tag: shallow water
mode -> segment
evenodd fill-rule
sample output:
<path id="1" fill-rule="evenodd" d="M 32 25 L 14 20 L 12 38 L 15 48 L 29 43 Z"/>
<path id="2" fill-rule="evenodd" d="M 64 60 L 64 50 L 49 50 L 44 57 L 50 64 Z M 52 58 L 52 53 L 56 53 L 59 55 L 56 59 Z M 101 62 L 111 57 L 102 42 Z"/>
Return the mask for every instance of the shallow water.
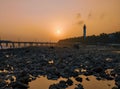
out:
<path id="1" fill-rule="evenodd" d="M 96 80 L 96 77 L 92 76 L 88 76 L 88 78 L 91 80 L 89 81 L 86 80 L 87 77 L 85 76 L 81 75 L 83 76 L 79 76 L 83 78 L 83 82 L 81 84 L 82 84 L 84 88 L 85 89 L 113 89 L 111 88 L 115 86 L 115 81 L 113 80 L 110 81 L 106 80 L 99 80 L 101 81 Z M 60 80 L 68 80 L 66 79 L 61 78 L 57 80 L 49 80 L 45 77 L 41 77 L 39 78 L 38 78 L 35 80 L 29 83 L 30 88 L 28 89 L 49 89 L 49 86 L 53 84 L 59 83 Z M 74 83 L 73 86 L 71 86 L 65 89 L 74 89 L 76 85 L 76 84 L 80 84 L 73 78 L 70 79 L 72 79 Z"/>

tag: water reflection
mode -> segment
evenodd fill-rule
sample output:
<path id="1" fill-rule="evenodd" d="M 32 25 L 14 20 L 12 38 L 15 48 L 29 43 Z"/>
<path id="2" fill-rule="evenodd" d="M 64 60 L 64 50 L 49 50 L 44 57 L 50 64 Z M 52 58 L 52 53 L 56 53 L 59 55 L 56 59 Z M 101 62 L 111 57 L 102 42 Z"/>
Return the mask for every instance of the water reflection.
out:
<path id="1" fill-rule="evenodd" d="M 100 81 L 96 80 L 96 77 L 92 76 L 87 76 L 87 77 L 83 75 L 79 76 L 83 78 L 83 82 L 81 84 L 83 85 L 84 89 L 113 89 L 111 88 L 115 86 L 115 81 L 113 80 L 110 81 L 106 80 L 98 80 Z M 49 80 L 45 77 L 44 77 L 40 76 L 42 77 L 36 79 L 36 80 L 29 83 L 30 88 L 28 89 L 49 89 L 49 86 L 53 84 L 60 83 L 58 82 L 62 80 L 66 81 L 68 79 L 62 78 L 61 78 L 57 80 Z M 74 86 L 70 86 L 67 88 L 65 89 L 74 89 L 78 83 L 79 85 L 80 83 L 81 82 L 77 82 L 72 76 L 71 80 L 72 79 L 74 84 L 72 85 Z"/>

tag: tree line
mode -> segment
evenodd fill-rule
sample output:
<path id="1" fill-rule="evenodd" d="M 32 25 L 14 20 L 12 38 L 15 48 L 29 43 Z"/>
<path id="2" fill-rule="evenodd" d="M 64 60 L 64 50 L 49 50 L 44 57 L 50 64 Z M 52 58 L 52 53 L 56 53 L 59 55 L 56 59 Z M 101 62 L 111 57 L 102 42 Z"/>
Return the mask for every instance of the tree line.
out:
<path id="1" fill-rule="evenodd" d="M 64 39 L 58 41 L 58 43 L 78 43 L 85 44 L 83 43 L 88 44 L 120 44 L 120 30 L 119 32 L 109 33 L 111 34 L 102 33 L 99 35 L 95 35 L 87 36 L 85 40 L 84 40 L 83 36 L 79 37 L 76 37 Z"/>

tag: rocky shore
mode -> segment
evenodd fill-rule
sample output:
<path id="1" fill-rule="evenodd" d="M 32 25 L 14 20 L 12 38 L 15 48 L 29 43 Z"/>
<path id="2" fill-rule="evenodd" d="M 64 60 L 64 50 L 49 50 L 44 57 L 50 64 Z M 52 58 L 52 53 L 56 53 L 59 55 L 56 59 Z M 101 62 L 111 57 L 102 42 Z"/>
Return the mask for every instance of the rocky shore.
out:
<path id="1" fill-rule="evenodd" d="M 76 79 L 75 80 L 79 82 L 79 84 L 73 89 L 84 89 L 84 87 L 81 83 L 82 82 L 82 78 L 78 76 L 81 75 L 89 76 L 91 75 L 95 76 L 97 80 L 107 79 L 108 80 L 114 80 L 115 82 L 115 87 L 111 88 L 114 89 L 120 89 L 120 54 L 110 51 L 106 50 L 102 50 L 85 48 L 65 47 L 27 47 L 29 48 L 12 49 L 0 50 L 0 89 L 28 89 L 29 87 L 28 83 L 36 79 L 37 77 L 42 76 L 47 76 L 47 79 L 50 80 L 56 80 L 60 78 L 60 77 L 68 79 L 66 81 L 62 80 L 59 83 L 50 85 L 49 88 L 50 89 L 65 89 L 68 87 L 73 85 L 73 82 L 70 78 L 72 77 Z M 85 79 L 89 81 L 89 78 L 87 78 Z"/>

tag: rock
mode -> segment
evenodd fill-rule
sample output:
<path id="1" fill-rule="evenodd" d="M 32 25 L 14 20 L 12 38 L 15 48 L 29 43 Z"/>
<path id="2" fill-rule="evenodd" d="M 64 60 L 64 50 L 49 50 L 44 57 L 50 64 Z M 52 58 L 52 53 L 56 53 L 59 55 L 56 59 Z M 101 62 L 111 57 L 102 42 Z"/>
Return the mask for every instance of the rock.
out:
<path id="1" fill-rule="evenodd" d="M 10 86 L 17 88 L 26 89 L 30 87 L 26 84 L 20 82 L 16 82 L 14 83 Z"/>
<path id="2" fill-rule="evenodd" d="M 60 88 L 67 88 L 66 82 L 62 80 L 61 80 L 58 85 Z"/>
<path id="3" fill-rule="evenodd" d="M 76 77 L 80 74 L 76 71 L 75 71 L 71 73 L 71 76 Z"/>
<path id="4" fill-rule="evenodd" d="M 97 67 L 93 69 L 94 72 L 99 73 L 103 72 L 103 68 L 101 67 Z"/>
<path id="5" fill-rule="evenodd" d="M 75 80 L 79 82 L 82 82 L 84 80 L 80 77 L 76 77 Z"/>
<path id="6" fill-rule="evenodd" d="M 10 80 L 11 82 L 15 82 L 16 81 L 16 77 L 12 75 L 7 75 L 5 78 L 5 80 Z"/>
<path id="7" fill-rule="evenodd" d="M 55 49 L 56 48 L 52 46 L 48 47 L 51 49 Z"/>
<path id="8" fill-rule="evenodd" d="M 48 80 L 56 80 L 61 76 L 59 76 L 52 74 L 48 74 L 47 77 Z"/>
<path id="9" fill-rule="evenodd" d="M 55 85 L 57 84 L 52 84 L 54 85 L 50 85 L 49 88 L 50 89 L 60 89 Z"/>
<path id="10" fill-rule="evenodd" d="M 62 80 L 57 84 L 54 84 L 49 86 L 49 89 L 66 89 L 67 87 L 66 82 Z"/>
<path id="11" fill-rule="evenodd" d="M 118 89 L 120 88 L 120 75 L 118 75 L 115 79 L 115 84 L 117 85 Z"/>
<path id="12" fill-rule="evenodd" d="M 85 76 L 89 76 L 93 74 L 93 72 L 91 71 L 87 71 L 83 73 Z"/>
<path id="13" fill-rule="evenodd" d="M 109 80 L 113 80 L 114 78 L 108 75 L 107 77 L 106 75 L 106 79 Z"/>
<path id="14" fill-rule="evenodd" d="M 107 58 L 106 61 L 108 62 L 112 62 L 114 60 L 111 58 Z"/>
<path id="15" fill-rule="evenodd" d="M 1 82 L 0 83 L 0 88 L 3 87 L 7 86 L 5 85 L 7 84 L 3 81 Z"/>
<path id="16" fill-rule="evenodd" d="M 73 48 L 78 49 L 80 48 L 79 45 L 80 44 L 75 44 L 74 43 Z"/>
<path id="17" fill-rule="evenodd" d="M 89 81 L 91 80 L 87 77 L 86 80 Z"/>
<path id="18" fill-rule="evenodd" d="M 97 80 L 103 80 L 99 77 L 96 77 Z"/>
<path id="19" fill-rule="evenodd" d="M 120 81 L 114 83 L 118 86 L 119 89 L 120 87 Z"/>
<path id="20" fill-rule="evenodd" d="M 84 89 L 82 85 L 80 84 L 78 84 L 76 88 L 75 86 L 75 89 Z"/>
<path id="21" fill-rule="evenodd" d="M 66 82 L 68 86 L 72 86 L 73 85 L 73 81 L 70 79 L 69 78 Z"/>
<path id="22" fill-rule="evenodd" d="M 116 87 L 111 88 L 114 89 L 118 89 L 118 87 L 114 86 Z"/>

